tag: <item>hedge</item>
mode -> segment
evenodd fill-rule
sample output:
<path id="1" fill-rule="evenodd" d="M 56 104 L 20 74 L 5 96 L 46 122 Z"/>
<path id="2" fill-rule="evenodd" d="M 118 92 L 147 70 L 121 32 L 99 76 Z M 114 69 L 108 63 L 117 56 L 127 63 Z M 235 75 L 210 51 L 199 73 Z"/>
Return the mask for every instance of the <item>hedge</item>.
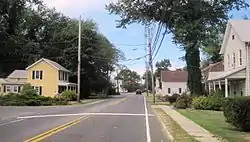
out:
<path id="1" fill-rule="evenodd" d="M 168 97 L 168 101 L 172 104 L 176 102 L 178 97 L 181 95 L 178 94 L 173 94 L 173 95 Z"/>
<path id="2" fill-rule="evenodd" d="M 177 99 L 176 104 L 175 102 L 175 107 L 179 109 L 185 109 L 191 107 L 192 101 L 192 99 L 190 95 L 182 94 L 184 95 L 179 96 Z"/>
<path id="3" fill-rule="evenodd" d="M 244 131 L 249 132 L 250 130 L 250 96 L 236 96 L 238 97 L 227 98 L 225 102 L 223 111 L 227 122 L 231 124 L 237 128 L 238 128 Z"/>

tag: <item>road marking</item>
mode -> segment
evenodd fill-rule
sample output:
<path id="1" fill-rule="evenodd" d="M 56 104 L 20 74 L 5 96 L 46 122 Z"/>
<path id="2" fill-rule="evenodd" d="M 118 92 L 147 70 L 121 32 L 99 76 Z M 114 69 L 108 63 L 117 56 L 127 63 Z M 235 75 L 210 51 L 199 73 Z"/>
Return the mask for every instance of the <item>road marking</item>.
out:
<path id="1" fill-rule="evenodd" d="M 55 134 L 60 132 L 61 131 L 66 129 L 74 125 L 75 125 L 83 120 L 90 118 L 92 116 L 84 116 L 86 117 L 81 117 L 65 124 L 59 126 L 43 133 L 29 139 L 24 141 L 25 142 L 38 142 L 43 140 Z M 125 98 L 123 99 L 118 101 L 112 104 L 107 105 L 110 106 L 115 105 L 124 101 L 125 100 L 127 99 Z"/>
<path id="2" fill-rule="evenodd" d="M 148 117 L 149 115 L 148 116 L 148 111 L 146 101 L 146 97 L 144 97 L 144 101 L 145 111 L 145 116 L 146 130 L 147 142 L 151 142 L 150 130 Z"/>
<path id="3" fill-rule="evenodd" d="M 0 126 L 2 126 L 14 123 L 24 120 L 26 120 L 21 118 L 22 119 L 17 118 L 19 119 L 8 122 L 0 124 Z"/>
<path id="4" fill-rule="evenodd" d="M 25 119 L 38 118 L 42 118 L 55 117 L 59 117 L 74 116 L 84 116 L 88 115 L 87 116 L 91 115 L 92 116 L 97 115 L 101 116 L 99 115 L 106 116 L 145 116 L 145 114 L 140 114 L 124 113 L 78 113 L 74 114 L 63 114 L 47 115 L 40 115 L 28 116 L 18 117 L 18 119 Z M 148 116 L 155 116 L 152 114 L 148 114 Z"/>
<path id="5" fill-rule="evenodd" d="M 29 139 L 24 141 L 25 142 L 38 142 L 49 137 L 50 136 L 55 134 L 72 126 L 82 121 L 83 120 L 90 118 L 91 117 L 87 116 L 85 117 L 81 117 L 72 121 L 69 122 L 65 124 L 59 126 L 43 133 Z"/>

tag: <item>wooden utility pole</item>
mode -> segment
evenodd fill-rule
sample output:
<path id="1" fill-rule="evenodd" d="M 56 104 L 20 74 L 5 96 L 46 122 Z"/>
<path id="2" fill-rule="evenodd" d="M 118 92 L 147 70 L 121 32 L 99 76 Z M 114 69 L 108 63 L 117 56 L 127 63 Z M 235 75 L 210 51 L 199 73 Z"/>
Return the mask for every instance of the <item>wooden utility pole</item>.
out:
<path id="1" fill-rule="evenodd" d="M 79 30 L 78 45 L 78 77 L 77 82 L 78 80 L 77 86 L 78 84 L 77 89 L 78 91 L 77 92 L 78 94 L 77 99 L 80 103 L 80 86 L 81 72 L 81 17 L 80 15 L 79 22 Z"/>
<path id="2" fill-rule="evenodd" d="M 149 90 L 148 85 L 148 69 L 147 56 L 145 56 L 145 66 L 146 70 L 145 75 L 146 75 L 145 77 L 146 91 L 148 97 L 148 88 Z M 148 28 L 146 24 L 145 26 L 145 53 L 148 54 L 147 49 L 148 48 L 147 45 L 148 47 L 147 42 L 147 35 L 148 37 L 147 32 L 147 28 Z"/>
<path id="3" fill-rule="evenodd" d="M 153 98 L 153 102 L 155 105 L 155 93 L 154 89 L 155 91 L 154 86 L 154 78 L 153 67 L 152 52 L 152 30 L 150 26 L 148 29 L 148 41 L 149 55 L 149 64 L 151 72 L 151 83 Z"/>

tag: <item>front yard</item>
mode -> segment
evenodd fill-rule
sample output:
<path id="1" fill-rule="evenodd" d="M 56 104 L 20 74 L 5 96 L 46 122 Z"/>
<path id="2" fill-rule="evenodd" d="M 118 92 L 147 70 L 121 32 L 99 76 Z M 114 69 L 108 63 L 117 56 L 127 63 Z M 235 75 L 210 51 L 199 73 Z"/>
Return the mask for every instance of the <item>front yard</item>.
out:
<path id="1" fill-rule="evenodd" d="M 178 112 L 190 119 L 215 135 L 224 139 L 230 142 L 250 142 L 250 133 L 242 132 L 236 129 L 236 128 L 225 122 L 225 118 L 222 111 L 215 111 L 195 110 L 187 109 L 185 110 L 178 110 Z"/>

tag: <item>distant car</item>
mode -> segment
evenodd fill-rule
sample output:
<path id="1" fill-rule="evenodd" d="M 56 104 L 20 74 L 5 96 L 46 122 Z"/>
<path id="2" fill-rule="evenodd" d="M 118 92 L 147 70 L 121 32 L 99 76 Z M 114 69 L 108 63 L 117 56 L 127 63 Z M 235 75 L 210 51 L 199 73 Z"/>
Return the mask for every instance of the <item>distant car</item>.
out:
<path id="1" fill-rule="evenodd" d="M 139 89 L 137 89 L 136 92 L 136 94 L 142 94 L 142 91 Z"/>

